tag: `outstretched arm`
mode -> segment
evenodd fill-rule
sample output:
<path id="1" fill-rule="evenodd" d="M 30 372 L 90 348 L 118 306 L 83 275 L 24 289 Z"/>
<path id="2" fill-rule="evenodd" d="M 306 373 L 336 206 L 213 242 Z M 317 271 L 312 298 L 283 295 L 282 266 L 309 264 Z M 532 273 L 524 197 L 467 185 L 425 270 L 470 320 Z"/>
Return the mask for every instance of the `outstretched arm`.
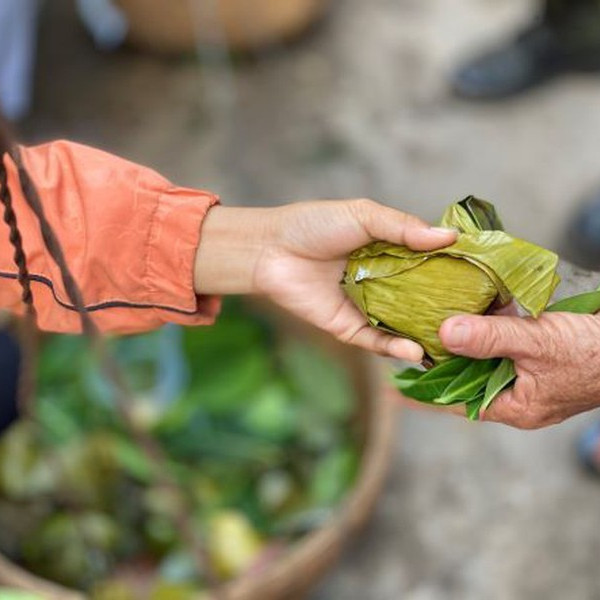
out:
<path id="1" fill-rule="evenodd" d="M 66 142 L 59 142 L 22 150 L 23 158 L 87 305 L 99 327 L 104 331 L 131 332 L 154 328 L 166 322 L 194 325 L 211 323 L 217 314 L 221 294 L 262 294 L 302 318 L 342 340 L 379 353 L 419 361 L 423 352 L 417 344 L 369 328 L 365 319 L 344 294 L 339 284 L 348 255 L 355 249 L 374 240 L 384 240 L 420 250 L 434 249 L 454 242 L 457 233 L 430 227 L 415 217 L 368 200 L 311 201 L 270 208 L 234 208 L 220 206 L 212 193 L 175 187 L 153 171 L 91 148 Z M 23 198 L 14 164 L 5 158 L 10 187 L 23 237 L 40 326 L 48 330 L 70 332 L 79 330 L 79 318 L 69 302 L 57 268 L 45 249 L 37 222 Z M 22 308 L 6 225 L 0 226 L 0 306 L 17 311 Z"/>

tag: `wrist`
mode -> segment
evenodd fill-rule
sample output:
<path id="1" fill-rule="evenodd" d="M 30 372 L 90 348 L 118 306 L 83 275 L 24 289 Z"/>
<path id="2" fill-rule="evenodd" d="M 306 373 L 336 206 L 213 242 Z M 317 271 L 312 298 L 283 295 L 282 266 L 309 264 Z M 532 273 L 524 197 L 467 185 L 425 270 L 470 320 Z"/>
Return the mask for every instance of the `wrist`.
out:
<path id="1" fill-rule="evenodd" d="M 256 270 L 262 254 L 275 244 L 276 233 L 275 220 L 276 208 L 249 208 L 214 206 L 209 211 L 202 224 L 199 244 L 196 254 L 194 269 L 194 287 L 197 294 L 202 295 L 252 294 L 258 292 L 256 288 Z"/>

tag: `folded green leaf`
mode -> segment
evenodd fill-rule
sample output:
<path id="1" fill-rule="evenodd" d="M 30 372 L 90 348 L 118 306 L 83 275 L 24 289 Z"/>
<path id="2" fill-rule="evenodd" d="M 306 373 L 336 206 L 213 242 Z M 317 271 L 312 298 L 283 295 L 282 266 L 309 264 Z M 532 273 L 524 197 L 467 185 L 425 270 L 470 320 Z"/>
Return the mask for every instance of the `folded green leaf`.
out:
<path id="1" fill-rule="evenodd" d="M 494 372 L 490 376 L 486 386 L 485 393 L 481 407 L 482 412 L 483 411 L 487 410 L 494 399 L 512 383 L 514 382 L 517 376 L 515 370 L 514 363 L 511 359 L 505 358 L 500 363 Z"/>
<path id="2" fill-rule="evenodd" d="M 412 368 L 408 368 L 394 375 L 395 384 L 397 388 L 401 390 L 410 388 L 414 384 L 423 376 L 428 372 L 422 369 Z"/>
<path id="3" fill-rule="evenodd" d="M 498 365 L 501 359 L 488 359 L 484 360 L 475 360 L 465 369 L 450 383 L 436 403 L 446 405 L 471 401 L 477 397 L 485 388 L 489 378 Z"/>
<path id="4" fill-rule="evenodd" d="M 461 357 L 456 357 L 426 372 L 414 369 L 410 369 L 407 376 L 406 371 L 396 377 L 396 383 L 398 388 L 408 397 L 425 402 L 434 402 L 443 394 L 446 389 L 457 377 L 472 361 L 472 359 Z"/>
<path id="5" fill-rule="evenodd" d="M 466 403 L 466 415 L 469 420 L 473 421 L 477 421 L 481 413 L 482 407 L 484 400 L 484 394 L 479 394 L 475 399 L 471 401 Z"/>
<path id="6" fill-rule="evenodd" d="M 491 230 L 504 231 L 504 227 L 493 205 L 486 201 L 470 196 L 463 200 L 450 206 L 445 212 L 440 224 L 444 227 L 455 227 L 464 233 Z"/>
<path id="7" fill-rule="evenodd" d="M 567 312 L 579 314 L 594 314 L 600 311 L 600 291 L 595 291 L 593 292 L 585 293 L 558 301 L 547 308 L 547 312 Z"/>

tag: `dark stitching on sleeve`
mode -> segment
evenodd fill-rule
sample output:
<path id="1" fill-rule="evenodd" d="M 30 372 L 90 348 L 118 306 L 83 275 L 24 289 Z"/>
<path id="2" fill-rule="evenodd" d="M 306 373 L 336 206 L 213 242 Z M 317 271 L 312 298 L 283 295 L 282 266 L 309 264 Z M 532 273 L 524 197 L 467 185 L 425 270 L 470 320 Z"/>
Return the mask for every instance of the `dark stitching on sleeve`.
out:
<path id="1" fill-rule="evenodd" d="M 154 309 L 163 310 L 189 316 L 197 315 L 198 311 L 189 311 L 174 307 L 151 304 L 135 303 L 124 301 L 115 300 L 92 305 L 86 305 L 85 309 L 89 312 L 95 312 L 106 309 L 119 308 L 142 309 Z M 30 280 L 46 285 L 51 291 L 56 302 L 65 309 L 77 312 L 76 308 L 73 305 L 66 303 L 58 298 L 52 281 L 49 279 L 40 275 L 30 274 Z M 8 279 L 16 281 L 18 280 L 17 274 L 14 273 L 0 272 L 0 278 Z"/>

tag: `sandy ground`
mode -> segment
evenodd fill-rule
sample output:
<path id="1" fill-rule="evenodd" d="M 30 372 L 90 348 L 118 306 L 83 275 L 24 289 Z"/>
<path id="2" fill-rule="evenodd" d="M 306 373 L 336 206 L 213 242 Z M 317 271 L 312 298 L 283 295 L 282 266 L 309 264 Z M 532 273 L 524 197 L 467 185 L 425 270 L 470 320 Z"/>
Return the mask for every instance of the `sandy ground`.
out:
<path id="1" fill-rule="evenodd" d="M 600 133 L 600 76 L 572 75 L 530 94 L 501 104 L 474 105 L 451 98 L 446 77 L 462 57 L 503 36 L 528 17 L 535 6 L 519 0 L 338 0 L 330 19 L 303 41 L 288 49 L 236 63 L 234 71 L 221 69 L 228 63 L 219 57 L 200 68 L 195 60 L 166 61 L 126 51 L 107 56 L 95 52 L 74 18 L 68 0 L 52 0 L 46 11 L 42 31 L 34 116 L 23 125 L 30 140 L 63 136 L 95 144 L 153 166 L 178 182 L 219 191 L 227 203 L 256 204 L 314 197 L 370 196 L 435 220 L 450 201 L 470 193 L 494 200 L 512 233 L 555 248 L 576 200 L 600 182 L 597 145 Z M 404 414 L 398 426 L 395 460 L 388 487 L 369 529 L 339 567 L 313 594 L 312 600 L 566 600 L 600 599 L 600 484 L 585 477 L 575 466 L 572 443 L 590 416 L 542 432 L 524 433 L 493 426 L 474 425 L 444 416 L 415 412 Z"/>

